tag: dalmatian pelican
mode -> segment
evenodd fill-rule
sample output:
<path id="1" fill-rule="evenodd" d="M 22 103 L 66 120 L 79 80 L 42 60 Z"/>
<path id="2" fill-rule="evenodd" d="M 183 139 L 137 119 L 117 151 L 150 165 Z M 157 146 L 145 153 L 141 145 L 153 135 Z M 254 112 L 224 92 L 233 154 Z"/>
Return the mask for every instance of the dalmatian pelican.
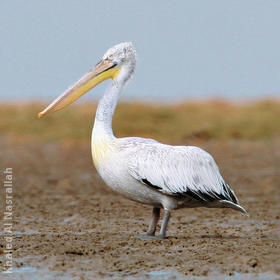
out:
<path id="1" fill-rule="evenodd" d="M 132 77 L 136 67 L 136 53 L 131 43 L 125 42 L 114 46 L 108 50 L 97 65 L 56 99 L 38 115 L 40 117 L 62 109 L 105 80 L 111 78 L 111 82 L 99 102 L 94 123 L 91 142 L 93 162 L 99 174 L 107 185 L 127 198 L 153 207 L 151 222 L 147 233 L 138 237 L 142 239 L 161 239 L 166 238 L 166 232 L 171 210 L 182 208 L 202 207 L 215 208 L 231 208 L 248 215 L 247 211 L 240 205 L 234 192 L 224 180 L 215 161 L 211 155 L 199 147 L 191 146 L 173 146 L 163 144 L 155 140 L 136 137 L 115 138 L 112 128 L 112 118 L 123 88 Z M 160 233 L 155 235 L 161 208 L 164 212 Z"/>

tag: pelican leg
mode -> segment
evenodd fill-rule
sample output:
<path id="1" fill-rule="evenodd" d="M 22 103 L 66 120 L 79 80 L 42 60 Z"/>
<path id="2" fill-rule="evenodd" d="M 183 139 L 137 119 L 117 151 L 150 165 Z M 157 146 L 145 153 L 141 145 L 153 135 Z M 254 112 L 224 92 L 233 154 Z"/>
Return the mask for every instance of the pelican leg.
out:
<path id="1" fill-rule="evenodd" d="M 149 226 L 148 232 L 146 234 L 142 235 L 137 235 L 136 238 L 143 240 L 153 240 L 160 239 L 156 236 L 155 235 L 156 228 L 160 215 L 160 208 L 156 207 L 153 207 L 152 217 L 151 222 Z"/>
<path id="2" fill-rule="evenodd" d="M 149 226 L 148 232 L 146 234 L 149 236 L 154 236 L 155 234 L 156 228 L 160 215 L 160 208 L 154 207 L 153 208 L 152 217 L 151 222 Z"/>
<path id="3" fill-rule="evenodd" d="M 166 233 L 167 227 L 170 217 L 170 211 L 165 209 L 164 212 L 164 214 L 161 228 L 160 232 L 158 236 L 158 238 L 162 239 L 166 238 Z"/>

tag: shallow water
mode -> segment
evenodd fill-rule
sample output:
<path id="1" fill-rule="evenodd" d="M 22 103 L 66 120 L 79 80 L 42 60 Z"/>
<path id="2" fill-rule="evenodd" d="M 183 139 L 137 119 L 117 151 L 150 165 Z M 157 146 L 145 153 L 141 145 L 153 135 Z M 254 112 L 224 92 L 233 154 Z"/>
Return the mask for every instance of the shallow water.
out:
<path id="1" fill-rule="evenodd" d="M 196 276 L 180 275 L 178 272 L 170 270 L 171 271 L 156 271 L 146 272 L 134 271 L 138 276 L 129 276 L 124 273 L 120 276 L 119 274 L 109 273 L 112 275 L 101 279 L 110 279 L 119 280 L 123 279 L 132 280 L 140 280 L 144 279 L 159 280 L 186 280 L 190 279 L 195 280 L 204 280 L 208 279 L 223 280 L 249 280 L 256 279 L 269 280 L 278 279 L 279 275 L 272 273 L 263 273 L 259 274 L 249 273 L 245 274 L 234 272 L 232 275 L 216 274 L 205 276 Z M 39 269 L 26 264 L 23 266 L 14 268 L 11 274 L 0 273 L 0 275 L 7 279 L 20 280 L 51 280 L 55 279 L 64 280 L 80 280 L 82 275 L 86 280 L 85 276 L 86 277 L 91 277 L 91 271 L 71 270 L 66 271 L 68 272 L 55 271 L 51 271 L 47 268 L 43 268 Z M 14 262 L 21 262 L 25 263 L 24 259 L 20 258 L 21 259 L 14 259 Z"/>

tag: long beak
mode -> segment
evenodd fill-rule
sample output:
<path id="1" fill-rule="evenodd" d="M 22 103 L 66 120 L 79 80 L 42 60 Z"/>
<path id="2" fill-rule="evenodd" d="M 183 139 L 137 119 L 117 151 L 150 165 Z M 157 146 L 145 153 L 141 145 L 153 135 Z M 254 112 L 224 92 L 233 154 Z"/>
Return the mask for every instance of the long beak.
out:
<path id="1" fill-rule="evenodd" d="M 115 78 L 118 74 L 121 68 L 116 67 L 116 64 L 111 61 L 107 60 L 103 60 L 95 66 L 90 72 L 85 75 L 78 81 L 72 86 L 63 93 L 56 99 L 46 108 L 38 114 L 39 119 L 40 118 L 45 115 L 62 109 L 76 100 L 103 81 L 110 78 Z"/>

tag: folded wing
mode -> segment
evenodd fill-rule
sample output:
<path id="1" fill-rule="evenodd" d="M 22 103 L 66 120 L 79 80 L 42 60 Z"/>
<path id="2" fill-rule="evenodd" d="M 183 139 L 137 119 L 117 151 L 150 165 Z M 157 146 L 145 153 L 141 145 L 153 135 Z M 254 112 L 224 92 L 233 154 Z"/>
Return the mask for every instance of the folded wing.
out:
<path id="1" fill-rule="evenodd" d="M 234 193 L 225 182 L 220 173 L 219 169 L 212 156 L 205 151 L 197 147 L 191 146 L 171 146 L 158 143 L 149 143 L 138 147 L 137 153 L 132 153 L 129 157 L 129 171 L 130 175 L 147 186 L 169 195 L 184 195 L 193 199 L 205 202 L 211 202 L 217 200 L 226 200 L 238 205 L 238 201 Z"/>

